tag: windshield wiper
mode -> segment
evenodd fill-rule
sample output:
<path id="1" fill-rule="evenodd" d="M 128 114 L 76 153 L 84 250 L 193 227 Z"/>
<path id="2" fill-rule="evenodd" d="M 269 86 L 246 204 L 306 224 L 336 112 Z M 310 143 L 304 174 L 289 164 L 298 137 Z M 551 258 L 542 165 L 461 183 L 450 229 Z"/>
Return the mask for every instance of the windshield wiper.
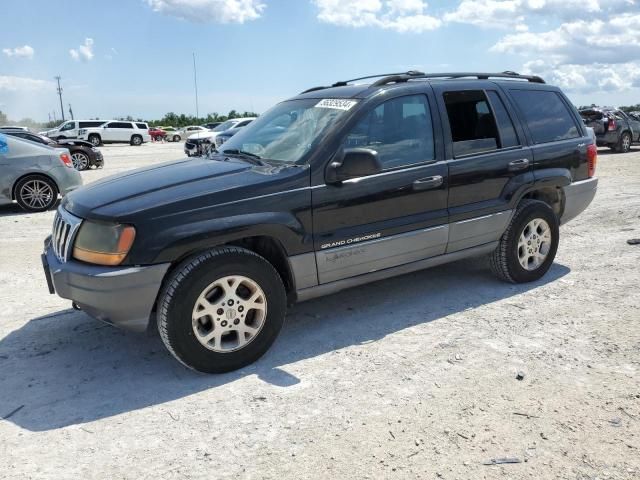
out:
<path id="1" fill-rule="evenodd" d="M 226 149 L 222 151 L 223 154 L 236 155 L 242 157 L 247 160 L 254 164 L 262 166 L 268 165 L 262 160 L 260 156 L 252 153 L 237 149 Z"/>

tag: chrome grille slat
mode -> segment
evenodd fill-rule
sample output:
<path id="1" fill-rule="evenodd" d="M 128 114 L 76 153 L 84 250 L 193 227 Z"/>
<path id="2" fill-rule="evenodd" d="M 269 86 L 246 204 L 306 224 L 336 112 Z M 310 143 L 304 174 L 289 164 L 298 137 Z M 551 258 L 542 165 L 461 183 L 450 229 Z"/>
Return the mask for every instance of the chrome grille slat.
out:
<path id="1" fill-rule="evenodd" d="M 75 235 L 83 220 L 76 217 L 65 210 L 60 206 L 54 220 L 52 231 L 51 246 L 56 257 L 61 263 L 65 263 L 69 258 Z"/>

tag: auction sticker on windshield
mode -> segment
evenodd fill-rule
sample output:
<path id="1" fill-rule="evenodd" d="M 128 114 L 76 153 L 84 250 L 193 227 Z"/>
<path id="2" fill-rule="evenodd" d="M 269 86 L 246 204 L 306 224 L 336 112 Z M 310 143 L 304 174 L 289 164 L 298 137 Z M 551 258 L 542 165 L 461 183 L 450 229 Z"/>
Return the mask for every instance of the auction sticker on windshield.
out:
<path id="1" fill-rule="evenodd" d="M 316 108 L 326 108 L 343 110 L 347 111 L 351 109 L 358 102 L 354 100 L 340 99 L 324 99 L 315 105 Z"/>

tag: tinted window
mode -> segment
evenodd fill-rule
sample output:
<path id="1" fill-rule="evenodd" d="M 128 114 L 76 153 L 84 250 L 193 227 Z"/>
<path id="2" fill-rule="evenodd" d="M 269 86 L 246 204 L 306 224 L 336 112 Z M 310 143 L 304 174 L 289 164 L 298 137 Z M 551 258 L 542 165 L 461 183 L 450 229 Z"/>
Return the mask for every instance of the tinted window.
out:
<path id="1" fill-rule="evenodd" d="M 444 93 L 444 101 L 446 106 L 452 137 L 454 156 L 459 156 L 495 150 L 499 148 L 499 138 L 495 119 L 491 112 L 487 98 L 483 91 L 454 91 Z"/>
<path id="2" fill-rule="evenodd" d="M 344 148 L 352 148 L 356 147 L 369 148 L 378 152 L 379 159 L 385 169 L 421 163 L 435 159 L 433 126 L 430 110 L 425 95 L 412 95 L 388 100 L 371 111 L 363 117 L 347 136 L 343 144 Z"/>
<path id="3" fill-rule="evenodd" d="M 500 138 L 500 148 L 507 148 L 517 146 L 520 144 L 512 121 L 506 109 L 502 100 L 496 91 L 489 91 L 487 92 L 497 122 Z"/>
<path id="4" fill-rule="evenodd" d="M 147 124 L 143 123 L 136 123 L 136 126 L 140 129 L 148 129 L 148 128 Z"/>
<path id="5" fill-rule="evenodd" d="M 133 128 L 131 123 L 121 122 L 112 122 L 107 125 L 110 128 L 114 128 L 129 129 Z"/>
<path id="6" fill-rule="evenodd" d="M 581 134 L 569 110 L 560 97 L 556 92 L 535 90 L 510 90 L 524 116 L 532 136 L 534 143 L 539 144 L 579 137 Z"/>
<path id="7" fill-rule="evenodd" d="M 239 123 L 235 125 L 235 128 L 243 127 L 247 125 L 252 122 L 249 120 L 247 121 L 239 122 Z"/>
<path id="8" fill-rule="evenodd" d="M 80 128 L 98 127 L 102 125 L 106 122 L 102 121 L 81 121 L 80 123 L 79 121 Z"/>

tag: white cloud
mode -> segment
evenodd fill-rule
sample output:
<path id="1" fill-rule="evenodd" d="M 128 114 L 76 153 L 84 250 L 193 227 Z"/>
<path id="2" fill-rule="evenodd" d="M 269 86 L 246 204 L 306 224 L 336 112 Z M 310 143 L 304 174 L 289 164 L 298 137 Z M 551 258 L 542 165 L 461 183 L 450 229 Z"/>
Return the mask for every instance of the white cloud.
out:
<path id="1" fill-rule="evenodd" d="M 15 92 L 37 92 L 51 89 L 53 92 L 54 84 L 52 81 L 36 79 L 25 77 L 10 76 L 0 75 L 0 91 Z"/>
<path id="2" fill-rule="evenodd" d="M 77 48 L 79 49 L 70 49 L 69 52 L 73 60 L 87 62 L 91 60 L 94 56 L 93 50 L 93 46 L 94 42 L 92 38 L 85 38 L 84 43 Z"/>
<path id="3" fill-rule="evenodd" d="M 241 24 L 245 22 L 258 19 L 266 6 L 262 1 L 258 0 L 146 0 L 147 3 L 154 11 L 177 17 L 188 21 L 200 23 L 212 22 L 219 23 L 237 23 Z"/>
<path id="4" fill-rule="evenodd" d="M 320 21 L 336 25 L 356 28 L 369 26 L 392 30 L 403 33 L 408 32 L 417 33 L 437 29 L 442 23 L 440 19 L 425 13 L 428 7 L 427 3 L 421 0 L 313 0 L 319 11 L 317 16 Z"/>
<path id="5" fill-rule="evenodd" d="M 5 55 L 9 57 L 26 58 L 30 59 L 33 58 L 35 52 L 33 48 L 29 45 L 25 45 L 21 47 L 11 48 L 4 48 L 2 51 Z"/>

